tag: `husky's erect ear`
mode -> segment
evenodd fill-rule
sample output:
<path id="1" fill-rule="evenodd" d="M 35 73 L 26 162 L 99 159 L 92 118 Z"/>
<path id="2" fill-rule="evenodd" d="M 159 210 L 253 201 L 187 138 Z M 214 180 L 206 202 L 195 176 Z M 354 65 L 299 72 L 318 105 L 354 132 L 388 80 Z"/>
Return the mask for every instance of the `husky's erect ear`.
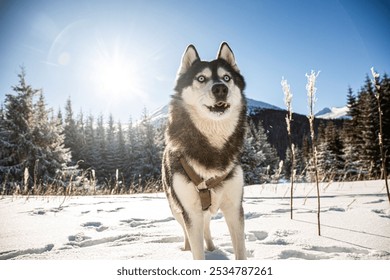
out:
<path id="1" fill-rule="evenodd" d="M 194 46 L 193 45 L 189 45 L 186 49 L 182 57 L 181 64 L 178 73 L 178 75 L 184 74 L 191 66 L 194 62 L 200 60 L 200 58 Z"/>
<path id="2" fill-rule="evenodd" d="M 223 59 L 229 63 L 233 68 L 235 70 L 239 73 L 239 69 L 235 61 L 235 58 L 233 53 L 231 49 L 227 43 L 225 42 L 223 42 L 220 47 L 217 55 L 217 59 Z"/>

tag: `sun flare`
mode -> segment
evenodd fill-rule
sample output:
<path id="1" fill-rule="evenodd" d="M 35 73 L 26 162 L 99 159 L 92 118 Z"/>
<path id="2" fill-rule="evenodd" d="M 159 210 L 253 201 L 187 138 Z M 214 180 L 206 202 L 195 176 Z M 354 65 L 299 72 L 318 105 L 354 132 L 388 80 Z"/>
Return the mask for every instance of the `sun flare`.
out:
<path id="1" fill-rule="evenodd" d="M 96 86 L 98 91 L 104 94 L 108 94 L 113 97 L 118 97 L 131 94 L 137 83 L 135 62 L 130 60 L 130 59 L 127 55 L 117 52 L 112 55 L 105 53 L 105 55 L 100 54 L 94 61 L 94 66 L 93 73 L 92 77 Z"/>
<path id="2" fill-rule="evenodd" d="M 115 60 L 113 61 L 106 61 L 101 65 L 101 69 L 99 70 L 101 83 L 105 90 L 120 93 L 124 92 L 130 89 L 131 85 L 131 78 L 132 72 L 129 66 L 125 65 L 125 63 L 120 61 Z"/>

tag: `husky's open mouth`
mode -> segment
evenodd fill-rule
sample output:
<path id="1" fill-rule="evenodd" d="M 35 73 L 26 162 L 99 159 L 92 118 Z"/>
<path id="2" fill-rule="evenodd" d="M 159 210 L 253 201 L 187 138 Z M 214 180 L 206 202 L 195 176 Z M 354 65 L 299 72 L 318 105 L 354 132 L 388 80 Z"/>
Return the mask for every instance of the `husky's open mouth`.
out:
<path id="1" fill-rule="evenodd" d="M 222 101 L 218 101 L 220 102 L 215 103 L 214 106 L 206 106 L 211 112 L 216 113 L 222 114 L 223 113 L 229 108 L 230 108 L 230 104 L 226 102 Z"/>

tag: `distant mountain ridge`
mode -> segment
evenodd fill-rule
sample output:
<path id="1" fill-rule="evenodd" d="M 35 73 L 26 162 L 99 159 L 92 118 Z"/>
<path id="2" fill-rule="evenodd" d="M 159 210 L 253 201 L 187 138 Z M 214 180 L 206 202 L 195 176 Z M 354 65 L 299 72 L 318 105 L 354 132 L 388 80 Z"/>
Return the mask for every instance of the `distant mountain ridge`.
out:
<path id="1" fill-rule="evenodd" d="M 348 113 L 349 109 L 347 106 L 343 106 L 345 107 L 331 107 L 333 108 L 326 107 L 315 114 L 316 119 L 317 118 L 326 119 L 349 119 Z"/>
<path id="2" fill-rule="evenodd" d="M 315 114 L 315 117 L 321 119 L 349 119 L 348 112 L 348 106 L 342 107 L 326 107 L 321 110 Z M 255 113 L 257 110 L 268 109 L 282 111 L 286 110 L 271 104 L 249 98 L 247 98 L 247 105 L 248 115 Z M 161 126 L 166 120 L 168 116 L 169 104 L 167 104 L 158 108 L 150 114 L 149 118 L 152 123 L 156 126 Z"/>
<path id="3" fill-rule="evenodd" d="M 250 98 L 246 98 L 247 102 L 247 104 L 248 114 L 252 112 L 256 109 L 266 109 L 281 110 L 285 110 L 278 107 L 265 102 L 255 100 Z"/>
<path id="4" fill-rule="evenodd" d="M 153 125 L 158 126 L 160 126 L 165 122 L 168 117 L 169 108 L 169 104 L 168 104 L 158 108 L 150 114 L 149 119 Z"/>

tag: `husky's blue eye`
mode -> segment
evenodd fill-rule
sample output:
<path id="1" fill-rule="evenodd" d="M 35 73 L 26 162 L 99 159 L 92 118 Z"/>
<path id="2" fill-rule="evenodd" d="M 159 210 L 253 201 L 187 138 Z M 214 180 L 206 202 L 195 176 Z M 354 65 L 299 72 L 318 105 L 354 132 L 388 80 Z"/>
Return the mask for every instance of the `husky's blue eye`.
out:
<path id="1" fill-rule="evenodd" d="M 225 75 L 224 74 L 223 79 L 225 82 L 229 82 L 231 79 L 232 78 L 228 75 Z"/>
<path id="2" fill-rule="evenodd" d="M 197 81 L 201 83 L 205 82 L 206 78 L 205 76 L 201 75 L 197 77 Z"/>

